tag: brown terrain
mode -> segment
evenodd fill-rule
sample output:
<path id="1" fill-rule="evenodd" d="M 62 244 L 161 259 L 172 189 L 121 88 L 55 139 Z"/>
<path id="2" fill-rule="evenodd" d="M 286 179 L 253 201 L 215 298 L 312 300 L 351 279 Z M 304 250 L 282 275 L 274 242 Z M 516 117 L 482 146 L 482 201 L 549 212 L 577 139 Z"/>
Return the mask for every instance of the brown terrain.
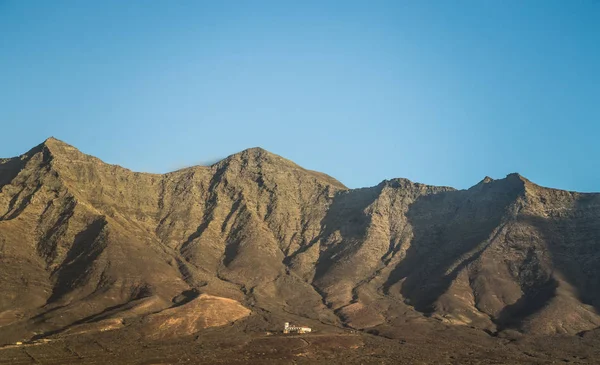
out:
<path id="1" fill-rule="evenodd" d="M 489 364 L 600 363 L 600 194 L 570 192 L 542 187 L 515 173 L 497 181 L 487 177 L 466 191 L 420 184 L 403 179 L 387 180 L 372 188 L 350 189 L 329 176 L 303 168 L 286 159 L 259 148 L 247 149 L 210 166 L 192 167 L 165 174 L 138 173 L 106 163 L 52 137 L 20 157 L 0 159 L 0 341 L 0 364 L 143 363 L 390 363 Z M 285 321 L 311 326 L 314 333 L 303 335 L 280 334 Z"/>

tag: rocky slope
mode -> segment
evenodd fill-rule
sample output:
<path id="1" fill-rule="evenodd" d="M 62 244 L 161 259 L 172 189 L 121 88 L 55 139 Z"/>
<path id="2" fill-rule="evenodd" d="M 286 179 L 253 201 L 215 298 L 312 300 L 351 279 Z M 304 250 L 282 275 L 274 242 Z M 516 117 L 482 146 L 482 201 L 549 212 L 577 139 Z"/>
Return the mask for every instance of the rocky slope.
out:
<path id="1" fill-rule="evenodd" d="M 265 328 L 279 328 L 283 319 L 292 318 L 306 321 L 388 333 L 401 326 L 423 323 L 476 327 L 493 334 L 515 330 L 535 334 L 576 333 L 600 327 L 600 195 L 569 192 L 541 187 L 514 173 L 499 181 L 488 178 L 467 190 L 428 186 L 401 179 L 385 181 L 375 187 L 351 190 L 329 176 L 309 170 L 259 148 L 245 150 L 208 167 L 198 166 L 160 175 L 133 172 L 98 160 L 52 137 L 20 157 L 0 160 L 0 313 L 0 341 L 5 342 L 60 333 L 130 327 L 151 338 L 167 317 L 190 333 L 209 325 L 221 325 L 245 318 Z M 226 302 L 222 311 L 213 309 Z"/>

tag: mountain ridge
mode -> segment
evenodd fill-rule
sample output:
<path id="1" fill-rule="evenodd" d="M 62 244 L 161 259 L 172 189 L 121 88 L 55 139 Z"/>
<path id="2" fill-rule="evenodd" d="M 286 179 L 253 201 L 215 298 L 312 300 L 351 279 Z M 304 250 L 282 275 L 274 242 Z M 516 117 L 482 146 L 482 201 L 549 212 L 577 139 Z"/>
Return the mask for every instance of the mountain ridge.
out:
<path id="1" fill-rule="evenodd" d="M 59 154 L 68 151 L 75 154 L 79 154 L 104 164 L 120 168 L 136 174 L 159 175 L 167 175 L 179 173 L 191 169 L 213 168 L 233 159 L 239 159 L 243 156 L 253 155 L 262 158 L 273 158 L 309 172 L 323 175 L 346 189 L 362 189 L 360 188 L 348 188 L 342 183 L 338 181 L 334 178 L 321 172 L 305 169 L 292 161 L 258 146 L 247 148 L 238 152 L 233 153 L 222 159 L 209 165 L 194 165 L 175 170 L 162 173 L 155 173 L 140 171 L 135 171 L 121 165 L 108 163 L 94 156 L 85 153 L 73 146 L 55 137 L 51 136 L 46 139 L 41 143 L 25 153 L 17 156 L 11 157 L 0 158 L 0 161 L 5 160 L 21 159 L 25 156 L 32 152 L 45 147 L 52 154 Z M 438 187 L 451 188 L 457 190 L 467 190 L 480 184 L 515 177 L 529 183 L 535 184 L 519 173 L 514 172 L 506 175 L 504 178 L 496 179 L 486 176 L 478 183 L 469 188 L 461 189 L 443 185 L 432 185 L 420 183 L 406 178 L 400 177 L 381 180 L 380 184 L 388 181 L 405 180 L 411 183 Z M 549 187 L 543 187 L 550 189 L 573 192 L 580 194 L 599 194 L 600 192 L 580 192 Z"/>
<path id="2" fill-rule="evenodd" d="M 125 321 L 142 333 L 152 331 L 147 317 L 204 295 L 238 302 L 231 313 L 244 314 L 230 321 L 253 321 L 260 316 L 262 329 L 276 329 L 287 315 L 315 323 L 392 334 L 405 323 L 433 326 L 470 326 L 493 333 L 515 330 L 528 334 L 576 333 L 600 327 L 600 274 L 597 242 L 600 237 L 600 194 L 571 192 L 542 187 L 515 173 L 495 180 L 488 177 L 466 190 L 422 184 L 401 178 L 386 180 L 370 188 L 350 189 L 327 175 L 305 169 L 284 158 L 257 147 L 238 152 L 210 166 L 197 166 L 162 174 L 141 173 L 105 163 L 53 137 L 20 156 L 0 161 L 0 289 L 7 294 L 0 302 L 0 337 L 10 340 L 71 331 L 80 324 L 107 323 L 110 328 L 122 328 L 119 321 Z M 207 323 L 228 323 L 228 318 L 204 318 Z M 197 304 L 172 312 L 194 321 L 184 310 Z M 186 322 L 182 326 L 201 330 L 199 326 Z"/>

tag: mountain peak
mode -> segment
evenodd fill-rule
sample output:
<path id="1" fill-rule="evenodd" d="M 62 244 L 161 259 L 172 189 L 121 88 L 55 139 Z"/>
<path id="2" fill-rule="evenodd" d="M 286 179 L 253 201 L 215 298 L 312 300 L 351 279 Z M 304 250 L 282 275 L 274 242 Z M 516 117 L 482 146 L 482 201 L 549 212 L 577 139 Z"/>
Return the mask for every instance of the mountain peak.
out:
<path id="1" fill-rule="evenodd" d="M 51 136 L 45 139 L 44 143 L 51 142 L 62 142 L 62 141 L 53 136 Z"/>
<path id="2" fill-rule="evenodd" d="M 69 147 L 74 148 L 74 147 L 68 144 L 63 141 L 56 138 L 52 136 L 51 136 L 42 142 L 42 145 L 49 147 Z"/>
<path id="3" fill-rule="evenodd" d="M 265 153 L 268 154 L 274 154 L 261 147 L 250 147 L 252 148 L 248 148 L 240 152 L 258 153 L 263 154 Z"/>
<path id="4" fill-rule="evenodd" d="M 496 180 L 488 176 L 485 176 L 482 180 L 475 185 L 470 188 L 471 189 L 476 188 L 480 188 L 488 184 L 495 182 Z"/>
<path id="5" fill-rule="evenodd" d="M 509 181 L 519 182 L 523 184 L 532 184 L 532 182 L 528 179 L 518 173 L 514 172 L 516 173 L 511 173 L 507 175 L 505 179 Z"/>
<path id="6" fill-rule="evenodd" d="M 294 171 L 308 174 L 325 183 L 341 189 L 348 189 L 343 184 L 334 178 L 326 174 L 319 172 L 310 170 L 303 167 L 288 159 L 259 147 L 252 147 L 233 154 L 211 166 L 218 168 L 236 166 L 235 168 L 248 168 L 263 171 L 281 171 L 283 170 Z"/>
<path id="7" fill-rule="evenodd" d="M 76 150 L 76 148 L 69 144 L 52 136 L 44 140 L 39 146 L 41 147 L 45 147 L 50 150 L 52 151 L 56 149 L 72 149 Z"/>
<path id="8" fill-rule="evenodd" d="M 485 187 L 492 187 L 490 186 L 503 187 L 509 189 L 520 189 L 531 182 L 517 173 L 510 173 L 504 178 L 498 179 L 494 179 L 486 175 L 480 182 L 468 189 L 470 190 L 475 189 L 481 189 Z"/>
<path id="9" fill-rule="evenodd" d="M 268 151 L 260 147 L 252 147 L 233 154 L 229 156 L 223 160 L 217 163 L 218 164 L 223 163 L 221 162 L 227 163 L 236 160 L 251 164 L 268 162 L 269 163 L 276 163 L 288 165 L 296 165 L 293 161 L 286 159 L 274 153 Z"/>
<path id="10" fill-rule="evenodd" d="M 282 157 L 278 155 L 266 150 L 266 149 L 259 147 L 251 147 L 253 148 L 248 148 L 241 151 L 232 155 L 233 156 L 251 156 L 255 158 L 260 158 L 277 157 L 282 158 Z"/>
<path id="11" fill-rule="evenodd" d="M 49 137 L 36 148 L 41 148 L 46 150 L 54 157 L 64 157 L 68 159 L 78 159 L 85 154 L 80 151 L 75 147 L 54 137 Z M 89 156 L 90 158 L 93 156 Z"/>
<path id="12" fill-rule="evenodd" d="M 68 151 L 68 150 L 80 152 L 74 147 L 54 137 L 49 137 L 41 143 L 37 145 L 21 155 L 9 158 L 4 158 L 5 160 L 10 159 L 23 159 L 45 151 L 48 154 L 55 156 L 60 155 L 64 151 Z"/>

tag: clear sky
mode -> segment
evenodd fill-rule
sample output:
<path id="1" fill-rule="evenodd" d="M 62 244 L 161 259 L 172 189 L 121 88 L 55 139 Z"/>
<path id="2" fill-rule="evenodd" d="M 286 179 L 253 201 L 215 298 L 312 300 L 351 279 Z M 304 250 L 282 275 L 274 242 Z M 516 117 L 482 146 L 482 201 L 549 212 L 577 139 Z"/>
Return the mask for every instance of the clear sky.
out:
<path id="1" fill-rule="evenodd" d="M 457 1 L 164 1 L 154 0 L 52 1 L 0 0 L 0 157 L 17 156 L 52 135 L 104 160 L 138 171 L 166 172 L 190 165 L 208 163 L 244 149 L 259 146 L 290 159 L 307 168 L 326 172 L 351 187 L 373 186 L 385 178 L 404 177 L 423 183 L 467 188 L 488 175 L 497 179 L 515 171 L 542 185 L 578 191 L 600 191 L 600 0 Z"/>

